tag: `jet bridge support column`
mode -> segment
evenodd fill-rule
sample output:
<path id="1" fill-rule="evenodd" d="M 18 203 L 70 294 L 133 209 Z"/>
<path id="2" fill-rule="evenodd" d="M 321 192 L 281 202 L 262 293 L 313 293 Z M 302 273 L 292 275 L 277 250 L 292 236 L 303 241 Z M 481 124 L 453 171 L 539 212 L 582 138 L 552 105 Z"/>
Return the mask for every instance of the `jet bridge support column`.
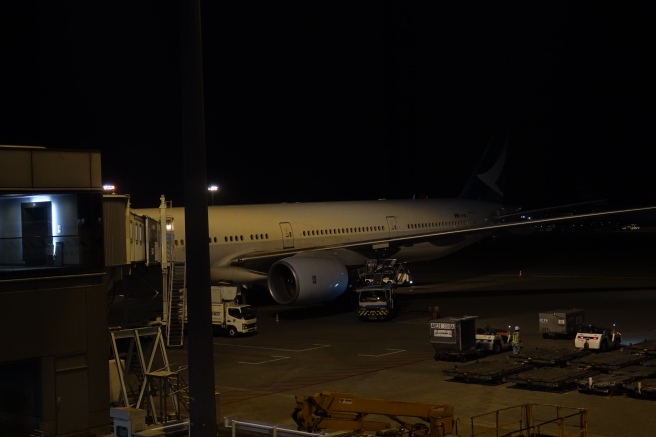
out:
<path id="1" fill-rule="evenodd" d="M 161 194 L 159 207 L 160 215 L 160 244 L 161 258 L 163 305 L 163 312 L 162 317 L 163 323 L 168 324 L 170 318 L 167 302 L 169 301 L 170 285 L 170 276 L 169 274 L 171 263 L 170 257 L 169 232 L 166 212 L 167 208 L 165 196 Z"/>

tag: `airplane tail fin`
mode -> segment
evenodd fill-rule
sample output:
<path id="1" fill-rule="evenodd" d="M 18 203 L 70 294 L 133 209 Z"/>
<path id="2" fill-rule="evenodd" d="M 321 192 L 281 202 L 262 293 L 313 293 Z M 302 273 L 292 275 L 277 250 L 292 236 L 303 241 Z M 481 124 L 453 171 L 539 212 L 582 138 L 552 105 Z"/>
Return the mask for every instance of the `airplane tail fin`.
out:
<path id="1" fill-rule="evenodd" d="M 502 202 L 503 198 L 503 191 L 505 183 L 504 171 L 508 144 L 508 136 L 507 129 L 503 138 L 498 138 L 499 128 L 497 132 L 493 135 L 477 165 L 460 195 L 461 198 L 486 201 Z"/>

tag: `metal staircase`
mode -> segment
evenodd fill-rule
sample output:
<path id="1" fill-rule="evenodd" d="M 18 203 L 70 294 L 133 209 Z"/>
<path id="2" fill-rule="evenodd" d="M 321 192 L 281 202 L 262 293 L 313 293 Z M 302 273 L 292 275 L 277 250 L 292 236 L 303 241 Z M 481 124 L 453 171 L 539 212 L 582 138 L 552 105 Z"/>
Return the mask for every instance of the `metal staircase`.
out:
<path id="1" fill-rule="evenodd" d="M 184 339 L 184 330 L 186 299 L 186 265 L 182 262 L 174 262 L 171 272 L 170 279 L 170 286 L 168 296 L 168 316 L 166 338 L 168 347 L 182 347 Z"/>
<path id="2" fill-rule="evenodd" d="M 167 422 L 172 415 L 176 420 L 180 418 L 179 404 L 181 399 L 188 399 L 188 385 L 180 378 L 179 370 L 173 370 L 169 364 L 161 330 L 158 326 L 141 328 L 110 331 L 110 340 L 112 351 L 112 358 L 115 364 L 121 392 L 120 401 L 121 406 L 145 409 L 150 422 L 155 424 Z M 159 413 L 157 408 L 155 398 L 159 401 Z M 171 399 L 171 410 L 168 403 Z"/>

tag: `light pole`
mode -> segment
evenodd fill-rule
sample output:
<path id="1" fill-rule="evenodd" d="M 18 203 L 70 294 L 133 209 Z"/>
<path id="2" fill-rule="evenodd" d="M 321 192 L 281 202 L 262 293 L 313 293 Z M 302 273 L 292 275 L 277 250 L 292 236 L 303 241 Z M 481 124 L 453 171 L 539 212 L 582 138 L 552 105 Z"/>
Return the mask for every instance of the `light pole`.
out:
<path id="1" fill-rule="evenodd" d="M 214 205 L 214 193 L 220 188 L 216 185 L 212 185 L 208 187 L 208 191 L 210 192 L 211 196 L 211 205 Z"/>

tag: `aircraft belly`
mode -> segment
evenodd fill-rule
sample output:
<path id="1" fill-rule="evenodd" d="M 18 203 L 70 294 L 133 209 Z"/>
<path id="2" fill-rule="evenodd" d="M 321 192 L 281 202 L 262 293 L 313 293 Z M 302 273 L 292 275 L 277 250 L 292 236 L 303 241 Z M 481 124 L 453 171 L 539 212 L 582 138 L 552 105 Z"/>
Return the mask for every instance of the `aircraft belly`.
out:
<path id="1" fill-rule="evenodd" d="M 413 245 L 400 247 L 398 252 L 394 255 L 399 262 L 415 262 L 436 259 L 442 257 L 459 250 L 485 237 L 486 236 L 485 235 L 469 235 L 465 237 L 454 238 L 434 240 L 429 242 L 418 243 Z"/>

